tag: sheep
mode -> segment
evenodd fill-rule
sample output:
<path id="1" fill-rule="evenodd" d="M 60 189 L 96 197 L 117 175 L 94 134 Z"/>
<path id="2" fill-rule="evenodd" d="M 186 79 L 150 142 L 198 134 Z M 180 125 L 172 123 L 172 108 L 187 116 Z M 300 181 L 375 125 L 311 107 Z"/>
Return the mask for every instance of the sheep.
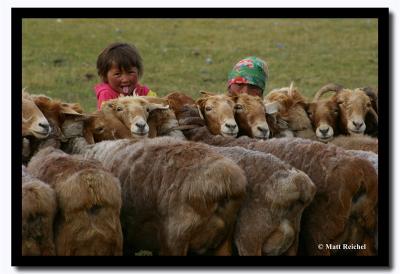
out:
<path id="1" fill-rule="evenodd" d="M 179 128 L 179 124 L 173 109 L 170 107 L 166 109 L 156 109 L 150 112 L 149 116 L 147 121 L 149 126 L 149 135 L 148 133 L 149 138 L 153 138 L 159 136 L 168 136 L 184 140 L 186 139 L 182 132 Z M 165 98 L 152 97 L 148 96 L 149 97 L 142 97 L 149 103 L 157 104 L 161 105 L 168 106 L 170 101 Z"/>
<path id="2" fill-rule="evenodd" d="M 83 138 L 77 138 L 71 139 L 69 151 L 99 160 L 120 179 L 123 196 L 123 206 L 121 212 L 121 219 L 124 235 L 124 254 L 130 254 L 138 250 L 148 250 L 159 255 L 187 255 L 190 251 L 200 255 L 209 252 L 219 255 L 229 255 L 225 249 L 231 241 L 233 226 L 240 206 L 245 196 L 246 178 L 242 169 L 231 160 L 220 155 L 203 144 L 179 140 L 169 137 L 158 137 L 153 139 L 133 140 L 124 139 L 112 141 L 105 141 L 92 145 L 87 145 Z"/>
<path id="3" fill-rule="evenodd" d="M 34 136 L 35 138 L 42 139 L 46 138 L 50 133 L 50 127 L 49 123 L 43 114 L 37 106 L 31 97 L 27 92 L 23 90 L 22 93 L 22 137 L 29 136 Z"/>
<path id="4" fill-rule="evenodd" d="M 77 155 L 69 155 L 58 149 L 50 147 L 39 150 L 28 164 L 27 170 L 34 176 L 48 183 L 55 190 L 58 206 L 58 213 L 54 225 L 54 231 L 56 254 L 60 256 L 117 255 L 122 255 L 122 233 L 120 220 L 121 192 L 119 181 L 111 173 L 104 169 L 100 162 L 83 158 Z"/>
<path id="5" fill-rule="evenodd" d="M 252 138 L 263 139 L 268 139 L 270 136 L 270 132 L 269 127 L 266 120 L 266 109 L 263 102 L 261 98 L 243 93 L 243 94 L 232 95 L 235 102 L 234 111 L 235 119 L 237 123 L 239 128 L 239 132 L 238 136 L 246 135 Z"/>
<path id="6" fill-rule="evenodd" d="M 45 183 L 29 174 L 27 171 L 25 166 L 22 166 L 22 256 L 51 256 L 56 255 L 53 236 L 53 224 L 56 213 L 57 206 L 55 193 L 53 189 Z"/>
<path id="7" fill-rule="evenodd" d="M 107 113 L 111 113 L 121 121 L 126 127 L 130 129 L 132 137 L 139 138 L 147 137 L 149 132 L 149 126 L 146 121 L 147 121 L 150 112 L 157 109 L 168 109 L 170 106 L 156 103 L 152 103 L 142 96 L 127 96 L 125 97 L 121 97 L 103 102 L 101 110 Z"/>
<path id="8" fill-rule="evenodd" d="M 244 170 L 248 181 L 246 198 L 240 209 L 235 227 L 234 240 L 239 255 L 244 256 L 277 255 L 297 255 L 298 239 L 300 227 L 300 221 L 303 210 L 310 204 L 315 193 L 315 186 L 309 177 L 304 173 L 294 168 L 272 155 L 237 147 L 210 147 L 222 155 L 230 158 Z"/>
<path id="9" fill-rule="evenodd" d="M 196 100 L 196 104 L 199 110 L 199 115 L 204 119 L 207 126 L 211 133 L 215 135 L 220 134 L 223 136 L 236 137 L 239 131 L 238 127 L 233 114 L 233 109 L 235 104 L 232 98 L 227 95 L 223 94 L 215 94 L 208 92 L 202 92 L 202 97 Z"/>
<path id="10" fill-rule="evenodd" d="M 195 100 L 194 100 L 189 96 L 181 92 L 172 92 L 163 97 L 165 99 L 168 101 L 168 104 L 175 114 L 177 119 L 180 119 L 181 109 L 184 105 L 195 105 Z"/>
<path id="11" fill-rule="evenodd" d="M 54 100 L 46 96 L 42 95 L 35 95 L 33 94 L 29 96 L 31 99 L 39 109 L 47 120 L 48 122 L 50 131 L 45 138 L 38 138 L 35 136 L 26 136 L 26 141 L 24 141 L 23 146 L 24 150 L 23 151 L 23 163 L 27 163 L 32 156 L 40 149 L 48 146 L 57 147 L 57 148 L 61 146 L 61 141 L 65 138 L 60 128 L 64 121 L 72 117 L 75 119 L 79 119 L 83 117 L 82 113 L 83 111 L 79 104 L 71 103 L 66 103 L 59 100 Z"/>
<path id="12" fill-rule="evenodd" d="M 366 129 L 364 133 L 365 134 L 375 137 L 378 137 L 378 124 L 377 120 L 374 119 L 374 115 L 372 112 L 368 112 L 366 115 L 365 121 L 366 125 Z M 372 108 L 378 115 L 378 90 L 370 87 L 362 87 L 364 88 L 360 88 L 365 94 L 369 96 L 371 103 Z"/>
<path id="13" fill-rule="evenodd" d="M 22 160 L 23 164 L 28 162 L 32 153 L 30 146 L 30 138 L 32 141 L 32 138 L 43 139 L 47 138 L 50 134 L 51 128 L 49 123 L 43 114 L 34 102 L 29 93 L 24 90 L 22 92 Z"/>
<path id="14" fill-rule="evenodd" d="M 106 113 L 103 111 L 95 111 L 89 115 L 89 118 L 84 121 L 83 129 L 83 135 L 89 144 L 93 144 L 105 140 L 109 140 L 125 138 L 132 138 L 131 131 L 122 122 L 111 113 Z M 66 122 L 65 124 L 64 122 L 62 130 L 63 132 L 68 131 Z M 71 135 L 76 135 L 74 134 L 68 134 Z"/>
<path id="15" fill-rule="evenodd" d="M 315 135 L 319 141 L 323 142 L 327 142 L 332 140 L 334 136 L 341 134 L 339 123 L 339 107 L 337 103 L 337 97 L 335 96 L 325 99 L 320 99 L 321 96 L 327 92 L 333 91 L 338 92 L 344 88 L 340 85 L 331 83 L 326 85 L 325 85 L 318 90 L 315 95 L 312 102 L 307 105 L 305 109 L 306 109 L 310 120 L 315 131 Z"/>
<path id="16" fill-rule="evenodd" d="M 377 154 L 378 152 L 378 139 L 376 138 L 365 135 L 357 135 L 347 136 L 341 135 L 333 138 L 329 143 L 334 144 L 343 148 L 347 150 L 361 150 L 373 152 Z"/>
<path id="17" fill-rule="evenodd" d="M 278 102 L 278 112 L 275 116 L 277 121 L 284 121 L 287 126 L 276 127 L 278 130 L 272 135 L 275 137 L 299 137 L 309 139 L 314 139 L 314 131 L 310 120 L 306 111 L 308 104 L 305 99 L 292 82 L 290 86 L 272 90 L 265 96 L 263 101 L 266 106 L 274 102 Z M 271 129 L 272 124 L 269 121 L 268 123 Z"/>
<path id="18" fill-rule="evenodd" d="M 373 119 L 367 123 L 378 125 L 378 115 L 372 105 L 370 97 L 361 89 L 357 88 L 353 90 L 349 89 L 345 89 L 337 84 L 335 90 L 336 94 L 329 99 L 335 103 L 338 109 L 338 130 L 341 134 L 352 135 L 361 135 L 365 133 L 366 127 L 366 119 Z M 324 87 L 314 96 L 314 101 L 316 101 L 325 93 L 333 89 L 324 89 Z"/>
<path id="19" fill-rule="evenodd" d="M 375 153 L 369 151 L 357 150 L 346 150 L 346 152 L 358 157 L 361 158 L 368 160 L 371 163 L 375 170 L 377 175 L 378 175 L 378 155 Z"/>
<path id="20" fill-rule="evenodd" d="M 304 210 L 300 234 L 300 254 L 309 255 L 325 255 L 342 254 L 342 250 L 319 250 L 317 245 L 321 243 L 325 244 L 348 243 L 369 243 L 366 250 L 354 250 L 355 255 L 375 255 L 373 234 L 376 228 L 377 196 L 377 175 L 372 165 L 366 160 L 352 156 L 345 151 L 334 145 L 327 145 L 314 141 L 298 138 L 276 138 L 265 141 L 251 139 L 244 137 L 234 139 L 211 135 L 204 126 L 194 129 L 184 130 L 185 135 L 189 140 L 198 141 L 217 146 L 238 146 L 267 153 L 271 153 L 285 161 L 294 167 L 306 173 L 318 188 L 311 205 Z M 188 117 L 187 121 L 192 124 L 196 117 Z M 185 125 L 186 119 L 180 119 L 180 123 Z M 188 110 L 189 115 L 194 114 Z"/>

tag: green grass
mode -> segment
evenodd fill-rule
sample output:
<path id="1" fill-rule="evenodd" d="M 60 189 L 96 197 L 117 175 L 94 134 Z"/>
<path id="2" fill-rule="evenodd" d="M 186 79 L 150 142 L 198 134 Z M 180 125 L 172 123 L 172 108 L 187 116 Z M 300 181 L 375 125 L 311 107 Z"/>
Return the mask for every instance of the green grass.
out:
<path id="1" fill-rule="evenodd" d="M 234 64 L 242 58 L 251 55 L 256 55 L 267 61 L 269 66 L 269 78 L 267 91 L 289 85 L 293 79 L 303 94 L 310 97 L 323 85 L 329 82 L 339 83 L 349 88 L 368 86 L 378 87 L 378 24 L 376 19 L 64 19 L 59 22 L 55 19 L 23 19 L 22 62 L 23 73 L 22 86 L 27 88 L 30 93 L 43 94 L 70 102 L 79 102 L 87 112 L 96 109 L 96 99 L 92 88 L 99 80 L 96 70 L 96 59 L 101 50 L 109 44 L 116 41 L 132 43 L 139 49 L 144 61 L 144 75 L 140 82 L 147 85 L 161 97 L 173 91 L 182 91 L 197 99 L 201 90 L 222 93 L 226 91 L 227 74 Z M 206 58 L 211 58 L 211 65 L 206 62 Z"/>

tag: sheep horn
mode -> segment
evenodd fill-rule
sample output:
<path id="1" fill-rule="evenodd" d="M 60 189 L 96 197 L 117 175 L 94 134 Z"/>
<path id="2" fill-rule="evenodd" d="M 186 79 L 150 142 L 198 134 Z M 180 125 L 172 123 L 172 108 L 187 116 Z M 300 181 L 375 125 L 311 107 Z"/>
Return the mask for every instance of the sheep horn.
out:
<path id="1" fill-rule="evenodd" d="M 370 106 L 369 111 L 372 115 L 378 124 L 378 115 L 375 110 L 371 107 Z"/>
<path id="2" fill-rule="evenodd" d="M 294 84 L 294 82 L 292 81 L 289 88 L 288 92 L 288 96 L 291 97 L 293 96 Z"/>
<path id="3" fill-rule="evenodd" d="M 331 91 L 335 91 L 336 93 L 342 90 L 343 90 L 343 86 L 337 84 L 331 83 L 329 83 L 318 90 L 314 97 L 313 102 L 315 102 L 319 100 L 321 96 L 327 92 Z"/>

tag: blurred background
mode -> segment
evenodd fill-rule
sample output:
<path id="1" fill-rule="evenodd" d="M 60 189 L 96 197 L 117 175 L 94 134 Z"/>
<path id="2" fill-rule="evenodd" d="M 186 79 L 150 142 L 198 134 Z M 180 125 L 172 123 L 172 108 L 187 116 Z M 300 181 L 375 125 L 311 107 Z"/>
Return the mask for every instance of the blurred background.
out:
<path id="1" fill-rule="evenodd" d="M 268 62 L 269 78 L 264 96 L 272 89 L 288 86 L 292 80 L 304 96 L 311 97 L 322 86 L 330 82 L 341 84 L 348 88 L 362 87 L 367 86 L 378 87 L 378 19 L 204 19 L 23 19 L 22 48 L 22 84 L 31 94 L 43 94 L 69 102 L 79 102 L 86 112 L 90 112 L 96 110 L 96 99 L 93 88 L 100 80 L 97 74 L 96 65 L 97 56 L 108 44 L 115 42 L 125 42 L 136 45 L 143 59 L 144 65 L 144 75 L 140 81 L 161 96 L 174 91 L 181 91 L 196 99 L 203 90 L 218 93 L 226 92 L 227 75 L 237 61 L 252 54 Z"/>

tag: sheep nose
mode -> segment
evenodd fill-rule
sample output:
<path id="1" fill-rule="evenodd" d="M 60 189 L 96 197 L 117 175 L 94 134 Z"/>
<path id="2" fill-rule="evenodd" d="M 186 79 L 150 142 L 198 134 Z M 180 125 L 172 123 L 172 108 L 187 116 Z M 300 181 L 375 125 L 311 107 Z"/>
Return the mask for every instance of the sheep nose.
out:
<path id="1" fill-rule="evenodd" d="M 354 126 L 358 129 L 365 123 L 363 121 L 359 122 L 354 121 L 352 122 Z"/>
<path id="2" fill-rule="evenodd" d="M 261 127 L 257 127 L 257 129 L 263 133 L 265 135 L 267 135 L 269 133 L 269 129 Z"/>
<path id="3" fill-rule="evenodd" d="M 225 125 L 228 129 L 233 130 L 238 126 L 235 124 L 230 124 L 226 123 Z"/>
<path id="4" fill-rule="evenodd" d="M 49 132 L 49 125 L 48 124 L 40 123 L 39 122 L 39 126 L 43 128 L 46 132 Z"/>
<path id="5" fill-rule="evenodd" d="M 139 129 L 143 130 L 145 128 L 146 124 L 144 123 L 139 123 L 139 122 L 135 124 Z"/>
<path id="6" fill-rule="evenodd" d="M 320 134 L 326 135 L 328 133 L 329 129 L 330 128 L 326 128 L 324 129 L 320 129 L 318 130 L 322 133 Z"/>

